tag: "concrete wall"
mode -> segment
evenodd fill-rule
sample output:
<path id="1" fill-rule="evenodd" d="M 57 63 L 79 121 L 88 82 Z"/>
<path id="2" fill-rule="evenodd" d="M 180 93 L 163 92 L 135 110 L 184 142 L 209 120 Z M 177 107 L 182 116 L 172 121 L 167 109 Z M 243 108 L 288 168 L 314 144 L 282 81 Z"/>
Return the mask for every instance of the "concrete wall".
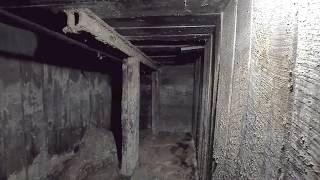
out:
<path id="1" fill-rule="evenodd" d="M 319 123 L 320 115 L 319 108 L 320 102 L 319 85 L 320 81 L 319 40 L 320 28 L 317 23 L 320 17 L 319 11 L 320 1 L 293 1 L 289 0 L 279 1 L 265 1 L 261 0 L 243 1 L 232 0 L 223 14 L 221 49 L 221 61 L 219 77 L 219 85 L 214 147 L 214 157 L 216 165 L 213 179 L 282 179 L 286 176 L 290 179 L 319 179 L 320 128 Z"/>
<path id="2" fill-rule="evenodd" d="M 310 0 L 308 1 L 297 1 L 298 8 L 297 23 L 298 21 L 297 32 L 297 50 L 293 76 L 294 80 L 293 93 L 293 112 L 291 117 L 290 128 L 288 132 L 289 139 L 286 145 L 288 163 L 287 171 L 289 178 L 296 179 L 320 179 L 320 22 L 320 0 Z"/>
<path id="3" fill-rule="evenodd" d="M 151 129 L 152 115 L 152 84 L 151 73 L 147 73 L 145 74 L 141 74 L 140 79 L 141 84 L 140 85 L 140 91 L 141 89 L 140 98 L 140 124 L 139 122 L 140 129 Z"/>
<path id="4" fill-rule="evenodd" d="M 51 63 L 61 62 L 67 64 L 81 62 L 85 59 L 87 61 L 94 61 L 91 56 L 86 56 L 85 53 L 79 53 L 79 56 L 73 56 L 78 52 L 71 48 L 67 48 L 63 51 L 54 45 L 54 41 L 40 42 L 41 37 L 27 31 L 1 24 L 0 25 L 0 126 L 0 179 L 4 180 L 11 174 L 15 172 L 25 171 L 28 177 L 28 167 L 38 155 L 43 153 L 51 155 L 60 154 L 73 149 L 73 147 L 82 137 L 86 128 L 94 126 L 110 129 L 111 101 L 111 80 L 109 76 L 105 74 L 88 71 L 85 68 L 81 70 L 40 63 L 38 63 L 59 54 L 66 59 L 58 59 Z M 43 43 L 48 44 L 52 47 L 46 50 L 51 52 L 52 56 L 46 55 L 46 52 L 42 51 Z M 40 53 L 42 58 L 37 59 Z M 75 57 L 69 59 L 66 57 Z"/>
<path id="5" fill-rule="evenodd" d="M 192 63 L 187 65 L 169 66 L 165 66 L 160 69 L 160 110 L 159 131 L 174 132 L 191 132 L 192 120 L 193 93 L 194 66 Z"/>

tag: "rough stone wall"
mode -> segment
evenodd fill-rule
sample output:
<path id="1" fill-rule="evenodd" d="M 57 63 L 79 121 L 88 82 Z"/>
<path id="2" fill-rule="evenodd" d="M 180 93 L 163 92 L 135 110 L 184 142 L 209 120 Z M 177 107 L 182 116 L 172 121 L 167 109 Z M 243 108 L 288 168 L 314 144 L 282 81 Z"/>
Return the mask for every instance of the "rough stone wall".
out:
<path id="1" fill-rule="evenodd" d="M 32 164 L 35 157 L 45 150 L 50 155 L 63 153 L 73 148 L 73 145 L 81 139 L 86 128 L 92 126 L 98 126 L 106 129 L 110 129 L 111 101 L 111 80 L 109 76 L 104 74 L 84 71 L 35 62 L 34 56 L 40 48 L 37 35 L 27 31 L 1 24 L 0 25 L 0 34 L 1 38 L 0 45 L 0 163 L 0 180 L 5 179 L 14 172 L 20 172 L 24 166 L 27 175 L 29 165 Z M 76 62 L 76 59 L 70 59 L 71 61 Z"/>
<path id="2" fill-rule="evenodd" d="M 320 0 L 310 0 L 308 1 L 298 1 L 297 5 L 299 6 L 298 19 L 298 32 L 297 55 L 295 64 L 294 75 L 294 105 L 291 126 L 291 128 L 288 133 L 289 135 L 288 150 L 287 155 L 289 163 L 288 172 L 289 179 L 320 179 L 320 22 Z"/>
<path id="3" fill-rule="evenodd" d="M 232 90 L 233 68 L 234 64 L 234 50 L 236 23 L 236 13 L 237 1 L 234 1 L 228 5 L 225 10 L 222 17 L 223 18 L 223 22 L 221 30 L 222 34 L 221 45 L 221 59 L 218 87 L 218 91 L 216 115 L 216 127 L 215 136 L 214 134 L 215 140 L 214 149 L 216 160 L 215 160 L 218 164 L 215 171 L 220 173 L 213 176 L 220 178 L 222 177 L 222 173 L 224 170 L 224 165 L 226 160 L 227 142 L 228 138 L 229 124 L 230 103 Z"/>
<path id="4" fill-rule="evenodd" d="M 194 64 L 187 64 L 189 65 L 169 66 L 165 66 L 160 69 L 160 110 L 159 131 L 170 132 L 191 132 L 192 120 L 193 93 L 193 80 Z"/>
<path id="5" fill-rule="evenodd" d="M 320 4 L 318 0 L 310 1 L 293 1 L 289 0 L 275 1 L 254 0 L 250 1 L 235 1 L 230 2 L 223 14 L 221 57 L 216 124 L 214 144 L 214 158 L 217 164 L 214 170 L 214 179 L 281 179 L 285 177 L 292 179 L 319 179 L 319 122 L 320 118 L 319 107 L 319 84 L 320 80 L 319 57 L 319 40 L 320 28 L 318 24 Z M 232 38 L 231 30 L 236 27 L 235 38 Z M 235 44 L 234 52 L 230 52 L 234 40 Z M 234 53 L 234 58 L 230 54 Z"/>

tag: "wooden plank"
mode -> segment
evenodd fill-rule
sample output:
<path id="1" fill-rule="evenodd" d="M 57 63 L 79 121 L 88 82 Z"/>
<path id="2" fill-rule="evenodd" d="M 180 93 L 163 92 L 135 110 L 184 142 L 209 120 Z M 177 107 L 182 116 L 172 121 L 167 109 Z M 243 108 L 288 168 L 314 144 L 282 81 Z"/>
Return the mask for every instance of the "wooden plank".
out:
<path id="1" fill-rule="evenodd" d="M 198 26 L 192 27 L 178 26 L 176 27 L 162 27 L 152 28 L 148 27 L 134 28 L 127 28 L 115 29 L 118 33 L 124 36 L 142 36 L 161 35 L 174 35 L 193 34 L 210 34 L 214 31 L 214 27 L 196 27 Z"/>
<path id="2" fill-rule="evenodd" d="M 91 5 L 95 5 L 99 3 L 103 2 L 103 0 L 2 0 L 0 3 L 0 7 L 3 8 L 26 8 L 45 7 L 55 7 L 64 6 L 62 7 L 68 6 L 72 6 Z"/>
<path id="3" fill-rule="evenodd" d="M 151 40 L 155 41 L 164 40 L 164 39 L 167 41 L 173 41 L 177 42 L 182 41 L 199 41 L 208 40 L 206 39 L 210 38 L 210 34 L 186 34 L 182 35 L 155 35 L 137 36 L 123 36 L 127 39 L 131 41 L 134 40 L 134 41 L 141 40 Z"/>
<path id="4" fill-rule="evenodd" d="M 200 180 L 204 180 L 209 179 L 208 174 L 209 176 L 211 168 L 209 160 L 212 152 L 209 152 L 209 148 L 210 144 L 209 140 L 211 129 L 211 109 L 212 101 L 213 69 L 213 61 L 212 57 L 213 51 L 213 37 L 211 37 L 210 41 L 208 41 L 205 47 L 203 70 L 203 76 L 202 97 L 202 104 L 200 116 L 200 132 L 199 136 L 200 138 L 199 151 L 200 153 L 198 157 L 198 162 L 200 162 L 199 166 L 200 172 Z"/>
<path id="5" fill-rule="evenodd" d="M 93 13 L 91 10 L 85 8 L 81 9 L 74 9 L 64 10 L 68 17 L 67 25 L 64 29 L 64 33 L 74 33 L 87 32 L 94 36 L 97 40 L 109 45 L 120 50 L 121 51 L 131 57 L 136 57 L 139 61 L 152 69 L 157 70 L 157 65 L 153 61 L 153 60 L 148 57 L 136 47 L 129 42 L 129 41 L 119 34 L 110 26 Z M 76 19 L 78 19 L 77 21 L 76 23 Z M 78 18 L 75 17 L 78 16 Z"/>
<path id="6" fill-rule="evenodd" d="M 197 46 L 202 46 L 204 45 L 206 40 L 187 40 L 175 41 L 165 40 L 167 39 L 154 40 L 150 39 L 152 40 L 132 40 L 130 41 L 133 45 L 138 46 L 173 46 L 186 46 L 184 45 L 190 46 L 188 45 Z"/>
<path id="7" fill-rule="evenodd" d="M 192 134 L 194 138 L 195 142 L 196 140 L 198 127 L 198 116 L 199 98 L 200 100 L 199 93 L 201 80 L 200 78 L 200 74 L 201 66 L 200 68 L 201 62 L 202 57 L 201 56 L 196 60 L 194 69 L 194 79 L 193 102 L 193 117 L 192 130 Z"/>
<path id="8" fill-rule="evenodd" d="M 160 106 L 160 98 L 159 81 L 159 71 L 155 71 L 151 73 L 152 79 L 152 132 L 155 134 L 159 133 L 158 132 L 157 126 L 159 122 L 160 118 L 160 110 L 159 112 Z"/>
<path id="9" fill-rule="evenodd" d="M 214 148 L 214 141 L 216 122 L 217 101 L 218 97 L 218 85 L 219 81 L 220 65 L 221 42 L 222 37 L 222 33 L 221 31 L 223 22 L 220 19 L 217 24 L 217 26 L 214 38 L 215 45 L 214 52 L 214 69 L 213 80 L 212 99 L 212 108 L 211 119 L 212 119 L 210 127 L 211 127 L 211 130 L 209 139 L 209 143 L 210 143 L 208 148 L 209 152 L 213 152 Z M 212 178 L 212 175 L 217 165 L 214 158 L 210 156 L 211 159 L 207 160 L 212 163 L 211 164 L 211 168 L 210 172 L 208 176 L 210 178 Z"/>
<path id="10" fill-rule="evenodd" d="M 132 28 L 143 27 L 148 27 L 152 28 L 159 27 L 163 27 L 168 26 L 166 27 L 183 26 L 213 26 L 216 24 L 216 20 L 218 20 L 219 16 L 218 14 L 209 14 L 207 15 L 195 15 L 173 16 L 150 16 L 146 17 L 126 18 L 108 18 L 104 19 L 105 21 L 113 27 L 117 29 L 122 28 L 127 28 L 134 27 Z"/>
<path id="11" fill-rule="evenodd" d="M 109 58 L 110 60 L 121 61 L 120 59 L 114 56 L 110 55 L 110 54 L 89 46 L 76 40 L 70 38 L 61 34 L 51 30 L 36 23 L 30 21 L 26 19 L 20 17 L 7 11 L 3 10 L 0 9 L 0 20 L 11 25 L 16 26 L 22 27 L 24 29 L 32 31 L 32 32 L 41 34 L 46 36 L 53 37 L 55 38 L 71 44 L 82 48 L 89 51 L 95 52 Z"/>
<path id="12" fill-rule="evenodd" d="M 125 62 L 122 67 L 123 73 L 122 103 L 122 112 L 121 116 L 122 128 L 122 156 L 121 171 L 122 175 L 127 176 L 131 176 L 136 166 L 138 161 L 139 147 L 139 131 L 140 97 L 140 64 L 138 59 L 131 57 L 125 60 Z"/>
<path id="13" fill-rule="evenodd" d="M 142 17 L 140 16 L 170 16 L 172 15 L 177 16 L 193 14 L 201 14 L 220 13 L 223 9 L 227 1 L 223 1 L 209 0 L 202 3 L 197 0 L 190 0 L 186 1 L 176 0 L 164 0 L 166 1 L 151 0 L 147 1 L 143 0 L 126 1 L 122 0 L 114 0 L 110 1 L 102 0 L 2 0 L 0 3 L 0 8 L 30 8 L 41 7 L 60 8 L 71 7 L 75 8 L 84 7 L 94 10 L 97 15 L 102 18 L 114 17 L 115 18 Z"/>

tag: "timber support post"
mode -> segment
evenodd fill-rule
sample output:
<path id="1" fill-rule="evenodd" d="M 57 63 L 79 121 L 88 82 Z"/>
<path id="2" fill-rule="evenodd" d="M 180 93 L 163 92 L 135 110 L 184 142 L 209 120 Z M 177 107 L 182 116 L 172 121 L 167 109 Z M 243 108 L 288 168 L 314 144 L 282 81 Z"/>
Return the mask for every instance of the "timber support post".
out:
<path id="1" fill-rule="evenodd" d="M 159 71 L 153 71 L 151 77 L 152 75 L 152 130 L 153 134 L 158 134 L 158 128 L 157 126 L 159 122 L 160 110 L 160 99 L 159 82 Z"/>
<path id="2" fill-rule="evenodd" d="M 123 76 L 122 101 L 122 112 L 121 117 L 123 142 L 122 143 L 122 153 L 121 174 L 124 176 L 131 176 L 138 162 L 139 154 L 139 132 L 140 100 L 140 63 L 138 59 L 134 57 L 128 57 L 124 62 L 122 66 Z"/>

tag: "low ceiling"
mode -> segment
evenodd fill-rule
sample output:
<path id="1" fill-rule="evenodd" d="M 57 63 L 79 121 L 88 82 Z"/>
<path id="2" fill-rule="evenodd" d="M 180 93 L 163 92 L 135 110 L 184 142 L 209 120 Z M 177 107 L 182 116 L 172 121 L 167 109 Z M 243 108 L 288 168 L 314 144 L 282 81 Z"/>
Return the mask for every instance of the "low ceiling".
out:
<path id="1" fill-rule="evenodd" d="M 1 0 L 0 7 L 8 9 L 17 12 L 22 12 L 23 16 L 27 12 L 35 14 L 38 11 L 48 10 L 52 12 L 56 12 L 62 9 L 73 7 L 85 7 L 89 8 L 110 25 L 120 34 L 124 36 L 135 45 L 153 59 L 162 64 L 180 64 L 192 62 L 199 55 L 202 50 L 201 46 L 203 46 L 215 29 L 215 25 L 219 23 L 220 13 L 230 0 L 136 0 L 46 0 Z M 35 21 L 42 21 L 35 16 L 28 16 L 34 18 Z M 47 22 L 39 22 L 47 26 L 52 26 Z"/>

